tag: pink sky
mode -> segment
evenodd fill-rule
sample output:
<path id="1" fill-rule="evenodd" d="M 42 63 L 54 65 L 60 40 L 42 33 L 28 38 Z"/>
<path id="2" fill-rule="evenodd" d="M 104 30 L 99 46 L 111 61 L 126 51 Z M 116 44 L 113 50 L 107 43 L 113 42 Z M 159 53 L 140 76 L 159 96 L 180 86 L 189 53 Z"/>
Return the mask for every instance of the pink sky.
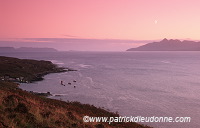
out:
<path id="1" fill-rule="evenodd" d="M 75 38 L 98 39 L 112 39 L 145 40 L 156 40 L 165 38 L 180 39 L 189 39 L 200 40 L 199 32 L 200 33 L 200 0 L 0 0 L 0 38 L 66 38 Z"/>

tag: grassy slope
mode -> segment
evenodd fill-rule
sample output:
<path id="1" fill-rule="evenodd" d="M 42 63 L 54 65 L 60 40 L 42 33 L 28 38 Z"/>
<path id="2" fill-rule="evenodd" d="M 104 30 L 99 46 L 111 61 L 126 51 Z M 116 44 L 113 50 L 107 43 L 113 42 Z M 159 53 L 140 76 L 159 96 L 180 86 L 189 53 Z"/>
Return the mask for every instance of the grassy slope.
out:
<path id="1" fill-rule="evenodd" d="M 80 102 L 65 102 L 61 101 L 42 97 L 31 94 L 18 88 L 16 83 L 5 81 L 0 81 L 0 128 L 6 127 L 23 128 L 27 127 L 28 128 L 56 128 L 79 127 L 93 128 L 115 127 L 138 128 L 142 128 L 146 127 L 135 123 L 113 123 L 110 125 L 107 123 L 84 123 L 82 119 L 84 115 L 93 116 L 114 117 L 120 115 L 113 113 L 109 112 L 100 108 L 97 108 L 91 105 L 83 104 L 78 103 Z M 32 73 L 36 73 L 37 75 L 41 71 L 36 72 L 35 67 L 37 67 L 40 62 L 34 62 L 34 66 L 30 64 L 31 69 L 27 70 L 34 71 L 30 73 L 27 71 L 23 71 L 23 69 L 27 69 L 25 65 L 21 67 L 25 67 L 20 69 L 20 72 L 15 73 L 16 70 L 9 70 L 17 65 L 14 64 L 18 63 L 17 66 L 22 66 L 20 63 L 24 63 L 31 60 L 16 60 L 15 63 L 11 63 L 9 64 L 11 67 L 8 66 L 9 71 L 3 70 L 8 74 L 10 73 L 14 75 L 18 74 L 22 75 L 27 74 L 27 77 L 29 77 L 28 75 Z M 0 66 L 2 66 L 2 60 Z M 42 69 L 42 66 L 40 65 Z M 2 74 L 1 70 L 0 71 Z M 51 72 L 53 71 L 48 71 Z"/>

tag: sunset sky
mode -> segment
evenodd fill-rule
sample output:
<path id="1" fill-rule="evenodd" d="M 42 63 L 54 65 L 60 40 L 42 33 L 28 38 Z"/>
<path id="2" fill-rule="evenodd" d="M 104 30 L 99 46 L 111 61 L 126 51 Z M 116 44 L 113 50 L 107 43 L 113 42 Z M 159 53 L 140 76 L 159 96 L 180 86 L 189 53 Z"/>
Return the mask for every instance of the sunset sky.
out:
<path id="1" fill-rule="evenodd" d="M 111 40 L 115 39 L 126 40 L 134 40 L 133 43 L 128 42 L 122 43 L 123 41 L 117 45 L 110 46 L 112 50 L 123 50 L 122 47 L 125 48 L 141 45 L 143 43 L 135 43 L 142 41 L 160 40 L 164 38 L 175 39 L 181 39 L 200 40 L 200 0 L 0 0 L 0 40 L 20 39 L 23 38 L 65 38 L 88 39 L 107 39 Z M 1 42 L 1 46 L 6 46 L 6 44 Z M 71 50 L 77 50 L 72 47 Z M 94 41 L 95 45 L 99 45 Z"/>

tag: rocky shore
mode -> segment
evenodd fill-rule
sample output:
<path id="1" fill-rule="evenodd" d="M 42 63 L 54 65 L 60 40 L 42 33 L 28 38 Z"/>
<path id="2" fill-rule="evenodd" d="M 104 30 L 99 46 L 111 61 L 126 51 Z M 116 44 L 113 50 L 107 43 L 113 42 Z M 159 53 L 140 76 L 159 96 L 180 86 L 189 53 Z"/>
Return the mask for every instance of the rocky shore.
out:
<path id="1" fill-rule="evenodd" d="M 51 62 L 50 61 L 38 60 L 21 59 L 9 57 L 6 57 L 0 56 L 0 80 L 3 81 L 9 81 L 23 83 L 27 83 L 35 81 L 43 80 L 43 76 L 48 74 L 51 73 L 57 73 L 69 71 L 75 71 L 72 69 L 60 67 L 59 67 Z"/>
<path id="2" fill-rule="evenodd" d="M 104 117 L 119 117 L 119 114 L 107 111 L 101 108 L 96 108 L 95 106 L 86 104 L 82 104 L 78 102 L 67 102 L 51 99 L 44 97 L 51 95 L 50 92 L 45 93 L 29 92 L 23 90 L 18 87 L 21 82 L 32 82 L 36 80 L 41 80 L 44 75 L 50 73 L 55 73 L 69 71 L 69 68 L 62 68 L 58 67 L 49 61 L 28 60 L 6 57 L 0 57 L 0 77 L 1 75 L 0 86 L 0 128 L 65 128 L 69 127 L 86 128 L 149 128 L 151 127 L 141 125 L 136 123 L 126 123 L 122 122 L 118 123 L 108 123 L 96 122 L 88 123 L 83 121 L 83 116 Z"/>

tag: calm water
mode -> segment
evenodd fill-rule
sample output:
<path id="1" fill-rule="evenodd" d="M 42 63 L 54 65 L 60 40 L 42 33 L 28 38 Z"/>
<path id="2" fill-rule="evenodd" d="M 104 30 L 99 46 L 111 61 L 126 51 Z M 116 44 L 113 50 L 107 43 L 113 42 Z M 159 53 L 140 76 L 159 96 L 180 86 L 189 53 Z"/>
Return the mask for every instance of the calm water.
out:
<path id="1" fill-rule="evenodd" d="M 44 81 L 28 84 L 22 84 L 20 88 L 31 91 L 45 92 L 49 91 L 54 95 L 50 98 L 60 99 L 66 101 L 79 101 L 82 103 L 87 103 L 106 108 L 114 112 L 118 111 L 120 115 L 127 116 L 166 116 L 179 117 L 177 116 L 190 117 L 192 119 L 190 123 L 148 123 L 148 125 L 160 128 L 186 128 L 190 127 L 195 128 L 200 127 L 199 121 L 200 117 L 200 52 L 60 52 L 56 53 L 12 53 L 0 54 L 1 55 L 12 56 L 22 58 L 49 60 L 61 66 L 77 69 L 78 71 L 74 72 L 58 73 L 46 75 Z M 61 79 L 67 86 L 61 86 L 60 83 Z M 72 85 L 67 85 L 68 81 L 72 83 Z M 78 82 L 73 82 L 74 79 Z M 76 88 L 73 87 L 75 84 Z"/>

